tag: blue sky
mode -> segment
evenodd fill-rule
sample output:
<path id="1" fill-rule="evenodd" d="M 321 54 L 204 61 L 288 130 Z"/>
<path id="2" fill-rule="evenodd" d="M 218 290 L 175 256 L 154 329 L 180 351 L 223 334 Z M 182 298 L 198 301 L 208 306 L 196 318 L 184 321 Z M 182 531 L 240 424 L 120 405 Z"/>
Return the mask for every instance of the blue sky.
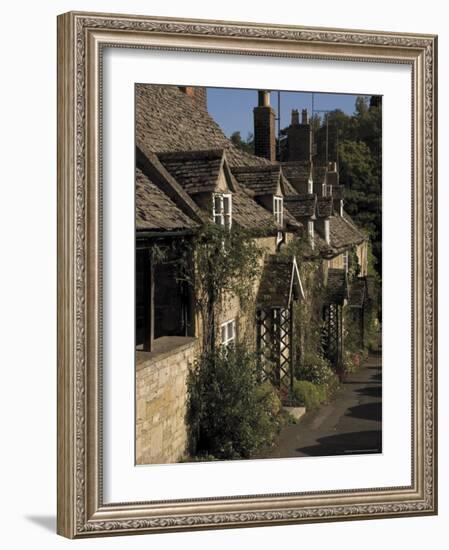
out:
<path id="1" fill-rule="evenodd" d="M 258 99 L 257 90 L 214 88 L 207 88 L 208 111 L 220 126 L 228 137 L 235 131 L 240 131 L 242 138 L 246 140 L 248 133 L 253 132 L 253 109 L 257 104 Z M 355 101 L 358 95 L 302 92 L 280 92 L 281 104 L 281 128 L 289 126 L 291 118 L 291 110 L 307 108 L 310 116 L 312 109 L 312 95 L 314 95 L 313 105 L 315 110 L 333 110 L 338 108 L 350 115 L 354 113 Z M 271 92 L 271 103 L 277 114 L 278 104 L 278 92 Z"/>

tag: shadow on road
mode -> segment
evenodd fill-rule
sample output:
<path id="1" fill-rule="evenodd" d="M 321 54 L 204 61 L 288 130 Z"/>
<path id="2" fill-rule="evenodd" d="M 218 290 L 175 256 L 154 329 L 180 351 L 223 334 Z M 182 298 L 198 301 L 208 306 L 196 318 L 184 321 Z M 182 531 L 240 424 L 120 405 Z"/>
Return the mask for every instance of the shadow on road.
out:
<path id="1" fill-rule="evenodd" d="M 369 403 L 355 406 L 348 408 L 345 416 L 367 420 L 380 421 L 382 417 L 382 407 L 380 402 L 378 403 Z"/>
<path id="2" fill-rule="evenodd" d="M 297 452 L 309 456 L 325 456 L 342 455 L 362 453 L 366 454 L 371 453 L 378 453 L 382 452 L 382 436 L 381 431 L 364 431 L 360 432 L 353 432 L 324 437 L 317 439 L 318 444 L 316 445 L 296 449 Z"/>
<path id="3" fill-rule="evenodd" d="M 366 387 L 356 390 L 356 393 L 362 396 L 377 398 L 381 398 L 382 394 L 382 388 L 379 386 L 376 386 L 372 387 Z"/>

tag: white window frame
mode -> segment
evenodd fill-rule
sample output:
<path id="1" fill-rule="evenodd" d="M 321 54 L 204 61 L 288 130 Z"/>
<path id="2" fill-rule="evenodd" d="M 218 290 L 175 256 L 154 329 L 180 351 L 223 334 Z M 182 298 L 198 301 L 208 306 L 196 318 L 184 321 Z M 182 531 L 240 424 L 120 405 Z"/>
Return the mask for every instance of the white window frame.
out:
<path id="1" fill-rule="evenodd" d="M 330 244 L 330 223 L 329 219 L 325 219 L 324 222 L 325 241 L 326 241 L 327 244 Z"/>
<path id="2" fill-rule="evenodd" d="M 313 194 L 313 180 L 311 176 L 310 176 L 308 180 L 308 194 Z"/>
<path id="3" fill-rule="evenodd" d="M 330 184 L 323 183 L 322 186 L 322 196 L 325 197 L 331 197 L 332 195 L 332 185 Z"/>
<path id="4" fill-rule="evenodd" d="M 236 340 L 236 323 L 235 318 L 227 321 L 221 324 L 220 327 L 221 345 L 226 347 L 233 343 L 235 344 Z"/>
<path id="5" fill-rule="evenodd" d="M 309 239 L 312 249 L 314 248 L 314 222 L 313 220 L 309 220 L 308 223 L 308 233 Z"/>
<path id="6" fill-rule="evenodd" d="M 232 226 L 232 193 L 214 193 L 212 197 L 213 222 L 216 224 L 229 230 Z M 218 200 L 218 209 L 217 206 L 217 198 Z"/>
<path id="7" fill-rule="evenodd" d="M 273 213 L 275 218 L 278 225 L 281 226 L 283 225 L 283 197 L 274 195 L 276 196 L 273 196 Z"/>
<path id="8" fill-rule="evenodd" d="M 348 274 L 349 266 L 349 253 L 347 250 L 343 255 L 343 267 L 346 274 L 346 275 Z"/>

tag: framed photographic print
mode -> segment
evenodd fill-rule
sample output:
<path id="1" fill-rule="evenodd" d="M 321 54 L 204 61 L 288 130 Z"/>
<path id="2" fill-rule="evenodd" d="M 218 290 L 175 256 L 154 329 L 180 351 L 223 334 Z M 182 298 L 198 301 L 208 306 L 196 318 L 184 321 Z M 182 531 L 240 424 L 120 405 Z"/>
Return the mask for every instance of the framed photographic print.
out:
<path id="1" fill-rule="evenodd" d="M 71 538 L 121 534 L 436 514 L 437 508 L 436 417 L 436 36 L 71 12 L 58 17 L 58 533 Z"/>

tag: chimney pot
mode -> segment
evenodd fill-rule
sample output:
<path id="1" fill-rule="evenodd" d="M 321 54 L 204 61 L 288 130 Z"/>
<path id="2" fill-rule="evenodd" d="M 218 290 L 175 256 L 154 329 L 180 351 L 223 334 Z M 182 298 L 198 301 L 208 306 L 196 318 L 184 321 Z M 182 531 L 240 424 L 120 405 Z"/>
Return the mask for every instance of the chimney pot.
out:
<path id="1" fill-rule="evenodd" d="M 270 106 L 270 92 L 266 90 L 259 90 L 258 93 L 258 106 Z"/>
<path id="2" fill-rule="evenodd" d="M 291 125 L 294 126 L 298 126 L 299 124 L 299 113 L 297 109 L 292 109 L 291 116 Z"/>
<path id="3" fill-rule="evenodd" d="M 302 109 L 302 119 L 301 123 L 304 124 L 309 124 L 308 113 L 307 109 Z"/>

